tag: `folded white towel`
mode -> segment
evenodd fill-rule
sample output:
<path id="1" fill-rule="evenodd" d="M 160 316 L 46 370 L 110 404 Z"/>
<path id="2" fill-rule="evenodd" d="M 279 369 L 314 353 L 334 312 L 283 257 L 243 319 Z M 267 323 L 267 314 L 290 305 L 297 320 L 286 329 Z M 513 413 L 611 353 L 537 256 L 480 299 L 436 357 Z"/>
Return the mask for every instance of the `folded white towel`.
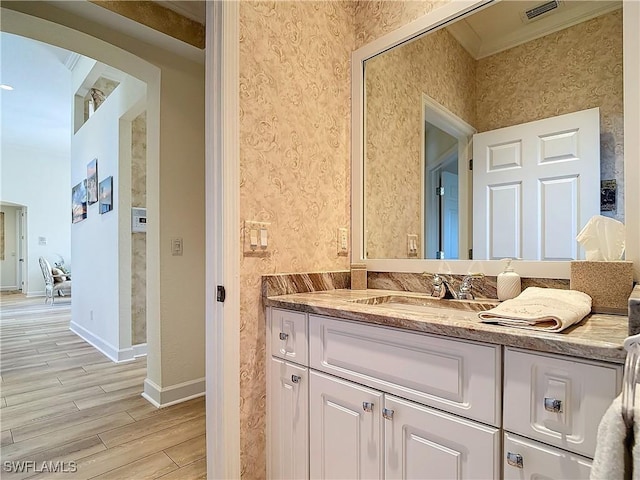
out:
<path id="1" fill-rule="evenodd" d="M 589 295 L 575 290 L 564 290 L 548 288 L 528 287 L 521 294 L 514 298 L 503 302 L 496 307 L 478 314 L 482 322 L 489 323 L 497 323 L 501 325 L 554 332 L 559 332 L 580 321 L 591 312 L 592 299 Z"/>
<path id="2" fill-rule="evenodd" d="M 602 418 L 598 427 L 597 442 L 595 454 L 590 475 L 590 480 L 640 480 L 640 448 L 634 438 L 638 440 L 638 423 L 634 422 L 633 429 L 627 429 L 622 416 L 621 405 L 621 396 L 615 399 Z M 640 414 L 640 410 L 636 407 L 634 411 L 634 417 Z"/>

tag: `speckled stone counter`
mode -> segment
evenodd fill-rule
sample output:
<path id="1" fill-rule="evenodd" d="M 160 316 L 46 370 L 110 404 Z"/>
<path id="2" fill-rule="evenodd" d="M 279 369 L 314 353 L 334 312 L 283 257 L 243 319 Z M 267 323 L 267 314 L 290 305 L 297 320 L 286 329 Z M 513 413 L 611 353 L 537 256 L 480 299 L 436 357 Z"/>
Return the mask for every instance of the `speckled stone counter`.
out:
<path id="1" fill-rule="evenodd" d="M 622 346 L 628 331 L 628 317 L 615 315 L 591 314 L 579 323 L 560 333 L 542 332 L 480 323 L 476 312 L 447 309 L 431 309 L 427 312 L 413 311 L 409 308 L 364 304 L 353 301 L 377 296 L 398 294 L 397 291 L 372 289 L 359 291 L 343 289 L 265 296 L 264 305 L 355 321 L 450 337 L 504 345 L 538 351 L 620 363 L 624 363 L 626 353 Z"/>

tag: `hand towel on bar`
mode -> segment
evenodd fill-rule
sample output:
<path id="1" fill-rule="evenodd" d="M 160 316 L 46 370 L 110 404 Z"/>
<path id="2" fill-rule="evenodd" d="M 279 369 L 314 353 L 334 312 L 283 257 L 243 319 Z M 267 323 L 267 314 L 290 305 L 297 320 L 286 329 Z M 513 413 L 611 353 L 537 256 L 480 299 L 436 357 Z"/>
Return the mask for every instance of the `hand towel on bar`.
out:
<path id="1" fill-rule="evenodd" d="M 559 332 L 580 321 L 591 312 L 592 298 L 588 295 L 579 291 L 534 287 L 528 287 L 521 294 L 514 298 L 503 302 L 496 307 L 478 314 L 482 322 L 489 323 L 496 323 L 500 325 L 553 332 Z"/>
<path id="2" fill-rule="evenodd" d="M 621 401 L 621 395 L 613 401 L 601 420 L 598 428 L 596 448 L 590 476 L 590 480 L 640 480 L 640 448 L 634 440 L 638 434 L 638 423 L 634 422 L 633 428 L 627 429 L 622 416 Z M 640 413 L 637 406 L 634 411 L 634 417 Z"/>

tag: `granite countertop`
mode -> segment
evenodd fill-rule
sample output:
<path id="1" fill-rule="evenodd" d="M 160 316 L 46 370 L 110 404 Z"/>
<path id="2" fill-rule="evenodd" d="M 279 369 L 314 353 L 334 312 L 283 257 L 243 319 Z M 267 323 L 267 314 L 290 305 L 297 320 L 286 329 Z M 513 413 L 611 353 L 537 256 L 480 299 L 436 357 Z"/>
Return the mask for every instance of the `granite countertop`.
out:
<path id="1" fill-rule="evenodd" d="M 398 291 L 370 289 L 366 290 L 342 289 L 289 294 L 264 297 L 265 305 L 366 323 L 450 337 L 503 345 L 538 351 L 620 363 L 624 363 L 626 353 L 622 345 L 628 333 L 628 317 L 619 315 L 591 314 L 579 323 L 559 333 L 537 331 L 480 323 L 476 312 L 448 309 L 425 309 L 421 312 L 417 309 L 359 303 L 353 301 L 388 295 L 399 295 Z"/>

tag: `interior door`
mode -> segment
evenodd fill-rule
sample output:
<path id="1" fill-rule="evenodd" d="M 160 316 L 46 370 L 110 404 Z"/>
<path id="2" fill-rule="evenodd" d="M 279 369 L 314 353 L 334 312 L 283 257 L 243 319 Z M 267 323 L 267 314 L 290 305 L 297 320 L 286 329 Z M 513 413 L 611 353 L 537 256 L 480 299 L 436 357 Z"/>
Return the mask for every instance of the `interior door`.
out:
<path id="1" fill-rule="evenodd" d="M 441 210 L 442 234 L 441 245 L 444 252 L 444 258 L 451 259 L 459 259 L 459 215 L 458 186 L 458 175 L 454 172 L 442 171 L 441 181 L 444 191 L 442 198 Z"/>
<path id="2" fill-rule="evenodd" d="M 473 180 L 473 243 L 474 259 L 523 258 L 529 260 L 567 260 L 583 258 L 583 253 L 579 251 L 576 235 L 591 217 L 600 213 L 600 145 L 599 108 L 582 111 L 495 130 L 474 135 L 473 144 L 474 159 Z"/>

